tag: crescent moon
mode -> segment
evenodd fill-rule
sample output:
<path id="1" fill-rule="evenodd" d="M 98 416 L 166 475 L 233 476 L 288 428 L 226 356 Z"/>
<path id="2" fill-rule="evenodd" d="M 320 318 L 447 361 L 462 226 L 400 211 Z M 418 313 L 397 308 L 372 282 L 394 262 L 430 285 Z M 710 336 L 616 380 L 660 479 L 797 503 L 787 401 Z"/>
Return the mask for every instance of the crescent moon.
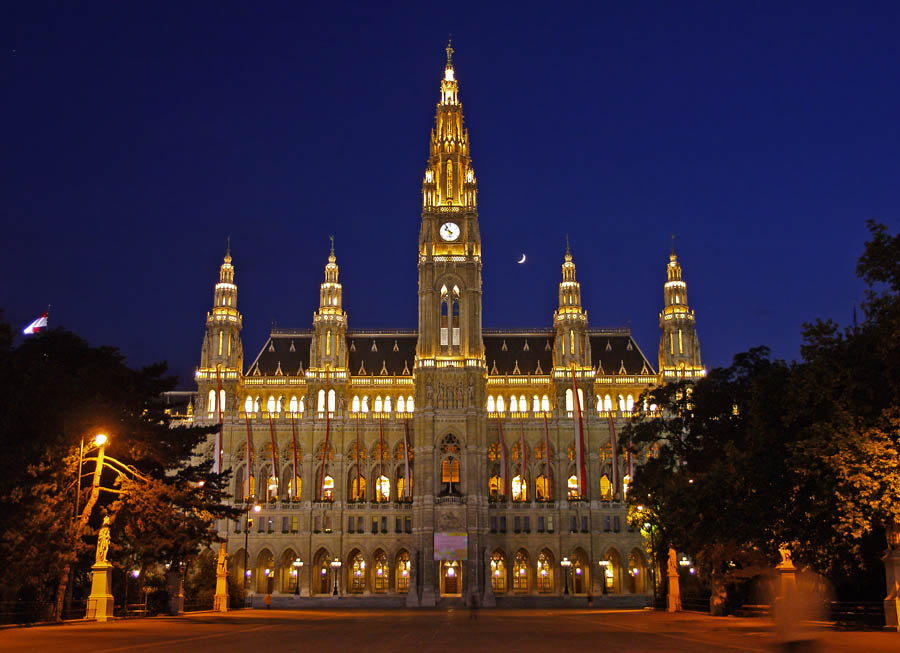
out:
<path id="1" fill-rule="evenodd" d="M 523 252 L 521 260 L 517 261 L 518 264 L 522 264 L 525 263 L 526 259 L 526 256 Z"/>

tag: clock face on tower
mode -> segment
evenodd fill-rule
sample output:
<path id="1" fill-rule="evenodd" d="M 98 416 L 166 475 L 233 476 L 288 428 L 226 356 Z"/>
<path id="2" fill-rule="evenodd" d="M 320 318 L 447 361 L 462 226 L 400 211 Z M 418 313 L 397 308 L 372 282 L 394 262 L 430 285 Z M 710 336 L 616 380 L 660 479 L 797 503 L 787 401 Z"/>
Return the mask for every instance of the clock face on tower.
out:
<path id="1" fill-rule="evenodd" d="M 447 222 L 440 227 L 439 234 L 443 240 L 451 242 L 456 240 L 460 234 L 460 229 L 458 225 L 452 222 Z"/>

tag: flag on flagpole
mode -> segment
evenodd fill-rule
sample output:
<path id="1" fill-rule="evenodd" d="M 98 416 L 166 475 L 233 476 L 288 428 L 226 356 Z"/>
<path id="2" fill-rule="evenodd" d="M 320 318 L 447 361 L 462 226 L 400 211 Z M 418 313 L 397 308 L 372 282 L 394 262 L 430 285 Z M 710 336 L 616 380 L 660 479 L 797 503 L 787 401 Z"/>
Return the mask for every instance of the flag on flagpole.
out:
<path id="1" fill-rule="evenodd" d="M 252 439 L 251 428 L 249 418 L 249 414 L 245 412 L 245 417 L 247 432 L 246 461 L 246 489 L 245 496 L 247 497 L 247 501 L 250 501 L 251 493 L 251 483 L 252 447 Z"/>
<path id="2" fill-rule="evenodd" d="M 408 420 L 406 420 L 404 426 L 405 426 L 404 443 L 405 474 L 404 487 L 404 498 L 409 498 L 410 494 L 410 476 L 408 442 Z"/>
<path id="3" fill-rule="evenodd" d="M 291 411 L 292 439 L 293 467 L 293 477 L 291 487 L 292 495 L 294 499 L 299 499 L 298 485 L 297 462 L 297 446 L 296 439 L 295 420 L 294 413 Z"/>
<path id="4" fill-rule="evenodd" d="M 330 428 L 330 414 L 329 395 L 328 372 L 326 368 L 325 373 L 325 403 L 324 407 L 325 411 L 326 424 L 325 441 L 323 446 L 322 465 L 320 476 L 319 491 L 319 501 L 325 501 L 324 490 L 325 473 L 328 455 Z"/>
<path id="5" fill-rule="evenodd" d="M 611 481 L 612 485 L 612 493 L 614 500 L 618 489 L 618 475 L 618 458 L 617 451 L 618 447 L 617 442 L 614 419 L 612 415 L 612 410 L 609 413 L 608 419 L 610 434 L 610 441 L 612 452 L 611 468 L 612 472 L 612 477 Z"/>
<path id="6" fill-rule="evenodd" d="M 544 417 L 545 433 L 545 462 L 546 486 L 547 490 L 544 499 L 549 501 L 552 497 L 552 493 L 550 489 L 552 486 L 550 460 L 551 453 L 550 452 L 549 433 L 547 417 L 546 411 L 543 412 Z"/>
<path id="7" fill-rule="evenodd" d="M 583 499 L 586 495 L 585 481 L 584 444 L 581 405 L 576 378 L 575 365 L 572 366 L 573 382 L 573 403 L 574 407 L 573 418 L 576 455 L 576 470 L 579 496 Z"/>
<path id="8" fill-rule="evenodd" d="M 505 500 L 507 491 L 507 463 L 505 441 L 502 425 L 502 421 L 498 413 L 498 421 L 500 444 L 501 474 L 501 493 Z"/>
<path id="9" fill-rule="evenodd" d="M 222 401 L 223 395 L 221 379 L 221 365 L 216 365 L 217 389 L 217 400 L 216 404 L 217 408 L 219 429 L 216 433 L 215 442 L 215 450 L 213 472 L 217 474 L 221 472 L 221 457 L 223 442 L 223 410 Z"/>
<path id="10" fill-rule="evenodd" d="M 271 478 L 275 478 L 275 492 L 278 494 L 280 482 L 280 476 L 278 468 L 276 442 L 274 427 L 271 414 L 269 412 L 269 419 L 271 440 L 272 452 L 272 463 L 273 469 Z M 266 479 L 267 487 L 269 479 Z"/>
<path id="11" fill-rule="evenodd" d="M 527 487 L 527 480 L 526 476 L 527 464 L 527 452 L 524 428 L 524 421 L 520 416 L 520 427 L 521 435 L 520 439 L 522 455 L 521 482 L 523 487 Z M 527 499 L 527 490 L 525 499 Z"/>
<path id="12" fill-rule="evenodd" d="M 42 315 L 26 326 L 23 330 L 23 335 L 31 335 L 39 333 L 42 330 L 48 327 L 48 311 L 45 311 Z"/>

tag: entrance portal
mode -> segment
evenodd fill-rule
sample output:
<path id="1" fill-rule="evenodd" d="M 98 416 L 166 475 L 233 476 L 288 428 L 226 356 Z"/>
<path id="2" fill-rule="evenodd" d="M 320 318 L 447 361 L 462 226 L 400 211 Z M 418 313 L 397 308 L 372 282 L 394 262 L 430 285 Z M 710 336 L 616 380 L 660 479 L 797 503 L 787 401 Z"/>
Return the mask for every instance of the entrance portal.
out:
<path id="1" fill-rule="evenodd" d="M 445 561 L 441 562 L 441 585 L 440 592 L 441 596 L 461 596 L 462 578 L 462 567 L 457 560 Z"/>

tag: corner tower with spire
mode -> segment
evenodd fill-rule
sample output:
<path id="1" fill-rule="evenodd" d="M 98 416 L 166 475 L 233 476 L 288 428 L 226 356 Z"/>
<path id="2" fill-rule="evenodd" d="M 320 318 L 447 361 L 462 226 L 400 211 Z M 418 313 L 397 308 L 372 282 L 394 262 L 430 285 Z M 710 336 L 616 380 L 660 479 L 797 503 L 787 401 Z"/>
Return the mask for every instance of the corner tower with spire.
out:
<path id="1" fill-rule="evenodd" d="M 199 388 L 197 415 L 218 420 L 227 410 L 234 408 L 237 388 L 243 365 L 243 354 L 240 334 L 242 327 L 242 316 L 236 309 L 237 288 L 234 282 L 235 269 L 232 263 L 229 240 L 219 274 L 219 280 L 214 287 L 214 305 L 206 320 L 206 331 L 202 346 L 200 367 L 197 372 Z"/>
<path id="2" fill-rule="evenodd" d="M 588 317 L 581 305 L 580 283 L 576 279 L 576 270 L 567 237 L 566 250 L 562 267 L 562 280 L 559 286 L 559 306 L 554 315 L 553 322 L 556 333 L 555 344 L 554 367 L 569 370 L 573 365 L 578 368 L 591 367 L 590 344 L 587 335 Z"/>
<path id="3" fill-rule="evenodd" d="M 339 281 L 339 271 L 334 250 L 334 240 L 332 235 L 331 247 L 324 273 L 324 281 L 320 286 L 320 305 L 313 318 L 314 336 L 311 343 L 310 360 L 310 367 L 312 371 L 338 370 L 346 370 L 347 365 L 346 336 L 348 322 L 346 313 L 342 307 L 342 287 Z"/>
<path id="4" fill-rule="evenodd" d="M 659 316 L 661 335 L 659 350 L 659 373 L 662 381 L 699 378 L 705 375 L 705 369 L 701 363 L 700 348 L 696 329 L 694 312 L 688 307 L 686 284 L 682 277 L 682 270 L 676 255 L 673 236 L 672 248 L 667 266 L 667 278 L 664 288 L 664 307 Z"/>

